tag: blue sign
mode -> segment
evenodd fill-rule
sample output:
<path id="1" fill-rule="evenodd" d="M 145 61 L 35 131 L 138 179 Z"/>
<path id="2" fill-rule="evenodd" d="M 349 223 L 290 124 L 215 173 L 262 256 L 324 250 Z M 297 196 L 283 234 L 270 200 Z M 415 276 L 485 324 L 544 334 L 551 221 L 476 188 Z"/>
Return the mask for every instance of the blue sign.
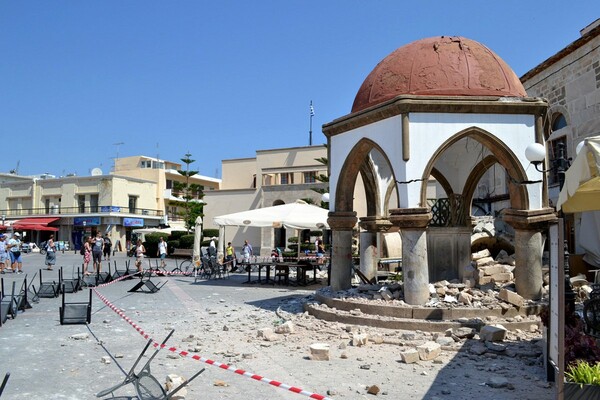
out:
<path id="1" fill-rule="evenodd" d="M 104 213 L 113 212 L 119 212 L 121 211 L 121 207 L 117 206 L 101 206 L 100 209 L 100 211 Z"/>
<path id="2" fill-rule="evenodd" d="M 75 217 L 74 220 L 74 226 L 96 226 L 100 225 L 100 217 Z"/>
<path id="3" fill-rule="evenodd" d="M 144 219 L 142 218 L 129 218 L 125 217 L 127 218 L 123 218 L 123 225 L 126 227 L 143 227 L 144 225 Z"/>

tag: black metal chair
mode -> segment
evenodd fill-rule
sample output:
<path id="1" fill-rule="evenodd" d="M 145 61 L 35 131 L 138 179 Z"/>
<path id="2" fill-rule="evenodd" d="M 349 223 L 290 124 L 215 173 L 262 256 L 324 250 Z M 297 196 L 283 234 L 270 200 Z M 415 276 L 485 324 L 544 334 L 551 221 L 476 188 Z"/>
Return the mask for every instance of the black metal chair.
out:
<path id="1" fill-rule="evenodd" d="M 59 307 L 60 325 L 73 324 L 87 324 L 91 323 L 92 290 L 89 288 L 89 298 L 88 302 L 71 302 L 67 303 L 65 298 L 66 294 L 64 290 L 62 292 L 62 305 Z"/>
<path id="2" fill-rule="evenodd" d="M 129 270 L 128 272 L 127 264 L 126 263 L 126 268 L 123 270 L 119 270 L 117 267 L 117 263 L 118 262 L 114 261 L 114 266 L 115 270 L 113 274 L 112 275 L 113 280 L 116 279 L 120 278 L 124 276 L 128 275 Z"/>
<path id="3" fill-rule="evenodd" d="M 133 384 L 136 391 L 137 397 L 141 400 L 167 400 L 172 398 L 180 390 L 188 384 L 205 370 L 205 367 L 195 374 L 188 380 L 177 387 L 168 394 L 161 384 L 152 374 L 150 368 L 150 364 L 161 348 L 172 335 L 174 331 L 173 329 L 167 336 L 162 343 L 155 351 L 142 368 L 139 373 L 135 373 L 135 368 L 153 341 L 149 340 L 122 382 L 110 388 L 104 390 L 96 394 L 96 397 L 103 397 L 110 394 L 114 396 L 114 392 L 118 389 L 129 384 Z"/>
<path id="4" fill-rule="evenodd" d="M 21 288 L 17 294 L 15 294 L 14 299 L 15 306 L 17 311 L 23 311 L 33 308 L 29 302 L 28 293 L 27 276 L 26 274 L 21 286 Z"/>
<path id="5" fill-rule="evenodd" d="M 64 276 L 63 267 L 60 267 L 59 272 L 60 281 L 62 282 L 62 290 L 67 293 L 74 293 L 81 290 L 82 282 L 82 277 L 78 266 L 76 275 L 71 278 L 65 278 Z"/>
<path id="6" fill-rule="evenodd" d="M 10 374 L 11 373 L 7 372 L 1 384 L 0 385 L 0 397 L 1 397 L 10 376 Z"/>
<path id="7" fill-rule="evenodd" d="M 61 283 L 60 281 L 61 277 L 59 272 L 59 281 L 43 281 L 42 271 L 40 268 L 39 273 L 39 280 L 40 286 L 36 294 L 41 298 L 53 298 L 58 297 L 61 289 Z"/>
<path id="8" fill-rule="evenodd" d="M 9 296 L 4 289 L 4 280 L 3 277 L 0 281 L 0 286 L 1 290 L 0 297 L 0 326 L 5 323 L 10 315 L 12 319 L 16 318 L 16 308 L 14 302 L 14 294 L 16 282 L 14 280 L 12 283 L 12 291 Z"/>
<path id="9" fill-rule="evenodd" d="M 151 280 L 152 275 L 152 271 L 148 270 L 140 274 L 140 281 L 131 289 L 127 292 L 132 292 L 155 293 L 157 292 L 168 282 L 166 281 L 161 284 L 157 285 Z M 143 289 L 146 288 L 147 290 Z"/>

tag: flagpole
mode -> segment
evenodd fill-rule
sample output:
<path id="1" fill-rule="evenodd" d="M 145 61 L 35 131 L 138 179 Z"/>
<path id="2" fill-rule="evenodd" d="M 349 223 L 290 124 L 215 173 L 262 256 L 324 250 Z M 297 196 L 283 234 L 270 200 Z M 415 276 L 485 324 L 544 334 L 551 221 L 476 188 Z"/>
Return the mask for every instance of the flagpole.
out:
<path id="1" fill-rule="evenodd" d="M 312 146 L 312 119 L 314 115 L 314 110 L 312 102 L 312 99 L 310 102 L 310 116 L 309 135 L 309 146 Z"/>

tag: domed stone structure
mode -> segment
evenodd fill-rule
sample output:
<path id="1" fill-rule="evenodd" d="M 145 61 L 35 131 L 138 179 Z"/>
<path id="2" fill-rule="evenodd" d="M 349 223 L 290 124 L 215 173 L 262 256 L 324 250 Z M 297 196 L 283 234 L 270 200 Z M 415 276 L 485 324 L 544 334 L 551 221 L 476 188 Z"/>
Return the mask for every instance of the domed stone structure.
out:
<path id="1" fill-rule="evenodd" d="M 382 60 L 366 78 L 357 94 L 351 112 L 361 111 L 401 95 L 434 96 L 466 96 L 527 97 L 526 92 L 515 73 L 499 56 L 485 46 L 475 41 L 461 37 L 439 36 L 416 41 L 399 48 Z"/>

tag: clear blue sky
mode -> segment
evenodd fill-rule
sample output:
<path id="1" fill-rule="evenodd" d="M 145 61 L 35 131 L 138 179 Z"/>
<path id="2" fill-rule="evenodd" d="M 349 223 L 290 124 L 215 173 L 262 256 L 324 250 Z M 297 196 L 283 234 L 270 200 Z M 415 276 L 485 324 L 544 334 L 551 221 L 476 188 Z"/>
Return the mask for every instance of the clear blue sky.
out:
<path id="1" fill-rule="evenodd" d="M 396 48 L 418 39 L 440 35 L 459 35 L 481 42 L 502 57 L 520 76 L 579 37 L 579 31 L 600 16 L 598 1 L 437 1 L 365 0 L 177 1 L 15 1 L 1 0 L 0 5 L 0 134 L 3 139 L 0 171 L 7 172 L 19 163 L 19 174 L 39 173 L 88 175 L 94 166 L 109 172 L 115 156 L 148 155 L 176 161 L 190 150 L 201 174 L 220 177 L 221 159 L 253 157 L 257 149 L 308 145 L 309 101 L 314 101 L 313 145 L 326 142 L 320 126 L 349 113 L 358 88 L 377 63 Z"/>

